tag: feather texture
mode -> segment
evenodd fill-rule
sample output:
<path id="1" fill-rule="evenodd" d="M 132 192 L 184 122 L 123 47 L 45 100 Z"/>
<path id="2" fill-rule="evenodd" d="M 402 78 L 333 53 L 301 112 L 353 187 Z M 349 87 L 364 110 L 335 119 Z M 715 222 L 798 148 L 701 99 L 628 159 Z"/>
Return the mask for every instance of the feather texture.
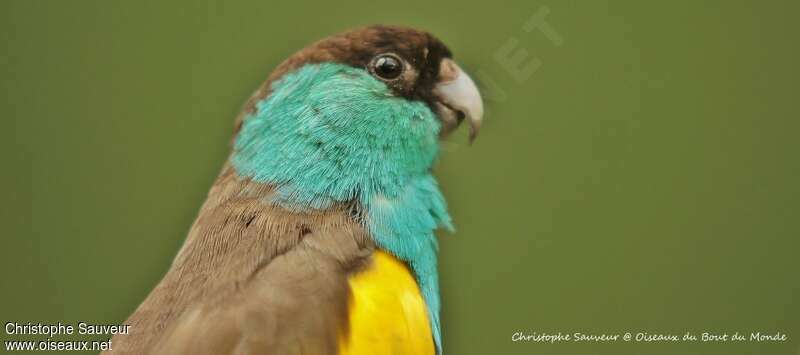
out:
<path id="1" fill-rule="evenodd" d="M 372 242 L 360 224 L 351 219 L 348 205 L 332 206 L 325 211 L 302 213 L 288 211 L 278 206 L 262 203 L 275 192 L 272 187 L 237 177 L 232 168 L 225 168 L 212 189 L 184 245 L 164 278 L 125 323 L 131 326 L 131 334 L 114 336 L 112 354 L 309 354 L 332 355 L 337 353 L 338 340 L 348 328 L 347 301 L 349 297 L 348 276 L 363 268 L 374 248 Z"/>
<path id="2" fill-rule="evenodd" d="M 271 86 L 272 94 L 256 105 L 257 111 L 245 120 L 235 145 L 232 161 L 238 173 L 256 181 L 277 186 L 273 200 L 269 201 L 294 211 L 320 210 L 337 203 L 357 201 L 365 216 L 363 222 L 380 248 L 388 251 L 407 263 L 413 270 L 429 310 L 431 327 L 437 348 L 441 349 L 439 313 L 440 305 L 436 259 L 437 245 L 434 230 L 439 226 L 453 230 L 444 199 L 429 169 L 438 154 L 439 120 L 426 104 L 393 95 L 387 86 L 362 69 L 331 63 L 307 65 L 287 74 Z"/>
<path id="3" fill-rule="evenodd" d="M 352 296 L 350 300 L 350 328 L 348 334 L 341 341 L 339 355 L 410 354 L 420 355 L 433 354 L 435 350 L 425 302 L 412 274 L 404 264 L 392 256 L 380 251 L 376 251 L 369 266 L 349 279 Z"/>

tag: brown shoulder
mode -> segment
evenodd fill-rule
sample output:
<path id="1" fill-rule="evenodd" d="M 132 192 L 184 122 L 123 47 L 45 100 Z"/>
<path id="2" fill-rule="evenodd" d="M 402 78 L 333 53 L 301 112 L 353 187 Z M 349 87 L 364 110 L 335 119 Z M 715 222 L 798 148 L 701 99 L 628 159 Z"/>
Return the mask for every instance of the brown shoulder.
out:
<path id="1" fill-rule="evenodd" d="M 347 300 L 350 295 L 346 277 L 366 263 L 374 247 L 362 226 L 352 218 L 346 206 L 340 206 L 324 212 L 296 213 L 265 203 L 272 193 L 272 187 L 238 178 L 231 168 L 226 167 L 211 191 L 181 250 L 164 278 L 126 323 L 130 325 L 131 335 L 118 335 L 113 339 L 114 353 L 217 354 L 237 353 L 292 354 L 296 353 L 335 354 L 339 332 L 347 329 Z"/>

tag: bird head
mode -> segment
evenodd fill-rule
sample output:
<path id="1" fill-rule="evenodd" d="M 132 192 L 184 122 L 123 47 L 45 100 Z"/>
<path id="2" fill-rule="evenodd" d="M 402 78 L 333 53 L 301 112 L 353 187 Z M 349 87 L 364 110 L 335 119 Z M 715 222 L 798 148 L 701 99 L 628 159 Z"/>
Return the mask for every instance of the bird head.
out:
<path id="1" fill-rule="evenodd" d="M 262 100 L 272 92 L 272 85 L 285 75 L 309 64 L 336 63 L 352 67 L 368 73 L 377 81 L 385 84 L 393 96 L 424 102 L 436 113 L 442 124 L 442 136 L 450 133 L 465 119 L 469 120 L 471 141 L 477 136 L 482 121 L 483 105 L 479 91 L 469 75 L 463 71 L 453 59 L 452 52 L 438 39 L 429 33 L 406 27 L 375 25 L 345 32 L 318 41 L 299 51 L 280 64 L 270 75 L 262 86 L 245 105 L 244 114 L 253 113 L 258 101 Z"/>
<path id="2" fill-rule="evenodd" d="M 277 67 L 244 107 L 234 147 L 233 162 L 239 173 L 259 181 L 278 184 L 318 179 L 323 182 L 306 183 L 293 189 L 341 200 L 368 189 L 384 192 L 405 184 L 408 176 L 427 172 L 437 154 L 439 138 L 453 131 L 464 121 L 470 122 L 470 140 L 477 136 L 483 113 L 481 96 L 473 81 L 454 61 L 451 51 L 439 40 L 429 33 L 409 28 L 377 25 L 353 30 L 323 39 L 295 53 Z"/>

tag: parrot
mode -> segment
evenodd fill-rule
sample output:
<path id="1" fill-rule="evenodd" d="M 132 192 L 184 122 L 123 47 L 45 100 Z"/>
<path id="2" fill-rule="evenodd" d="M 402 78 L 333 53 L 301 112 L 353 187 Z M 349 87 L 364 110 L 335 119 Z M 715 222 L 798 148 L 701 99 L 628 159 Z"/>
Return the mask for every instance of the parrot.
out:
<path id="1" fill-rule="evenodd" d="M 243 106 L 235 121 L 232 147 L 197 216 L 166 274 L 125 322 L 130 332 L 112 337 L 110 354 L 264 354 L 287 355 L 442 354 L 437 229 L 455 231 L 444 197 L 431 170 L 439 155 L 441 141 L 464 122 L 468 122 L 470 143 L 477 137 L 483 118 L 483 102 L 476 84 L 454 60 L 450 49 L 431 33 L 404 26 L 372 25 L 332 35 L 299 50 L 277 66 Z"/>

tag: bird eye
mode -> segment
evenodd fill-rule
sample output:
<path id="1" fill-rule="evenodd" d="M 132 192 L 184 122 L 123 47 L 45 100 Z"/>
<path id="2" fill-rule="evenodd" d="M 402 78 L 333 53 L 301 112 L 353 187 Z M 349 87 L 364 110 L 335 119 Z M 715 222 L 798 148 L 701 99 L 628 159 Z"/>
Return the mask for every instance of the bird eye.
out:
<path id="1" fill-rule="evenodd" d="M 400 58 L 393 54 L 383 54 L 376 57 L 372 60 L 371 68 L 373 73 L 382 79 L 387 80 L 392 80 L 398 78 L 403 71 L 403 64 Z"/>

